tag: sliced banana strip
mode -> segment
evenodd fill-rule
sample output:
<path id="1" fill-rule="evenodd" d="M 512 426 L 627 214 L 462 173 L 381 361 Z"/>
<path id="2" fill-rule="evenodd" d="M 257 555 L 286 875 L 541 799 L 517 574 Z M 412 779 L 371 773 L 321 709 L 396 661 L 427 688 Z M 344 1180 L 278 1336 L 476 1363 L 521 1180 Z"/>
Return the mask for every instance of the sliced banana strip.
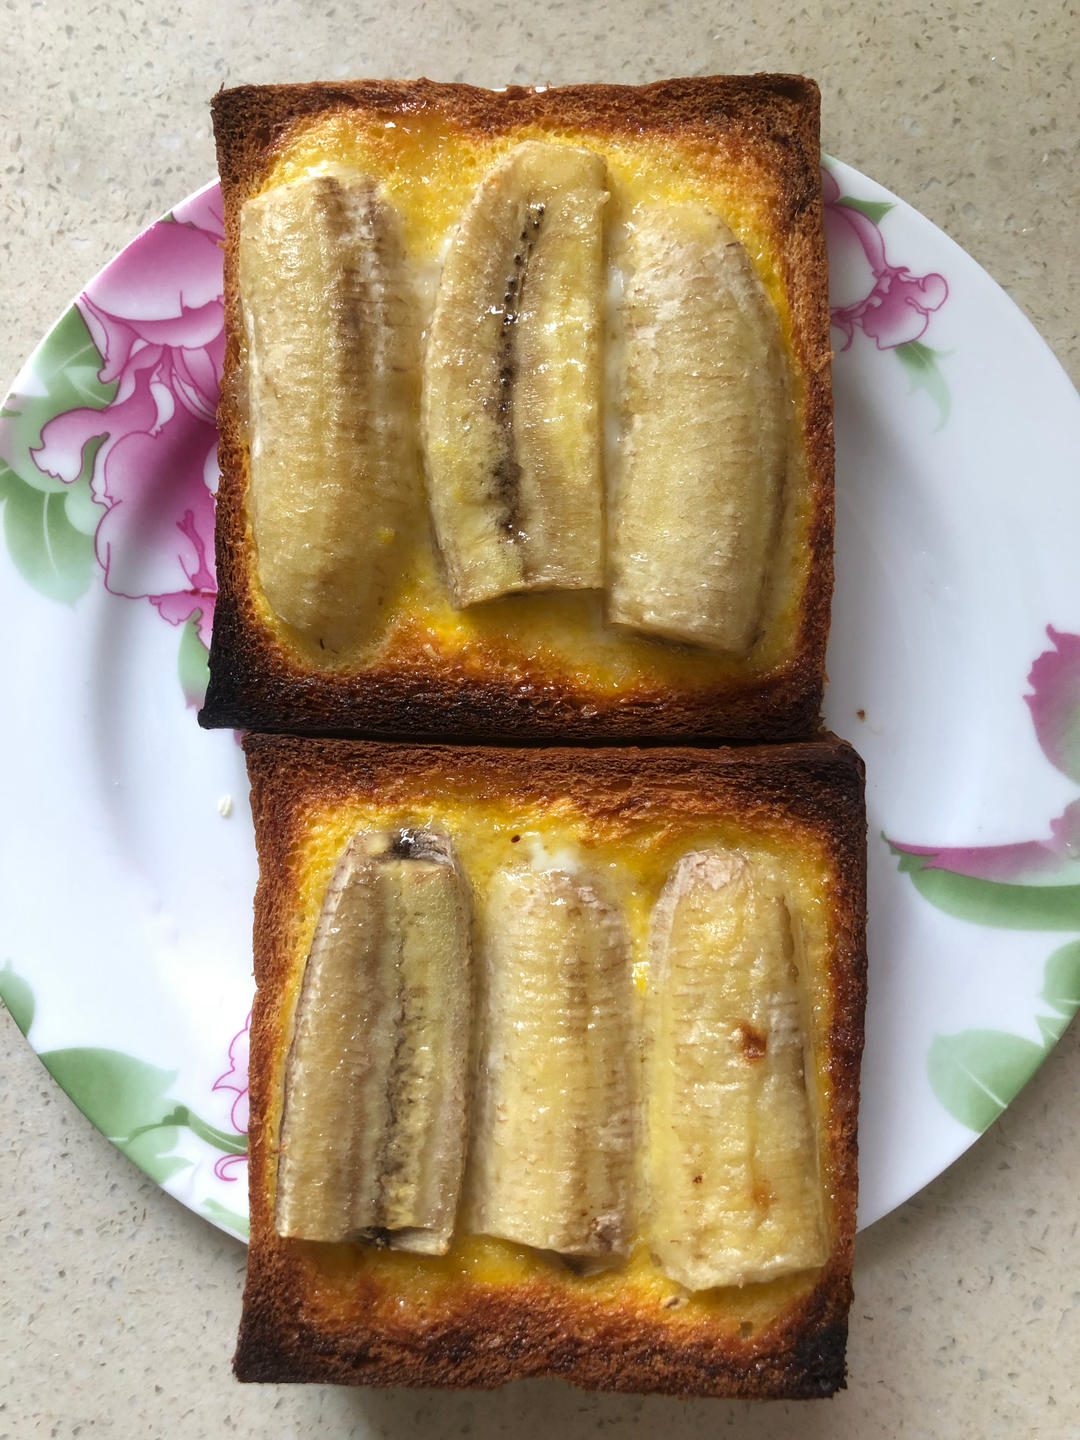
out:
<path id="1" fill-rule="evenodd" d="M 261 586 L 273 611 L 308 640 L 333 654 L 366 637 L 401 572 L 405 526 L 421 500 L 416 422 L 421 322 L 407 265 L 401 219 L 376 181 L 341 167 L 275 187 L 246 202 L 240 215 L 239 282 L 246 340 L 250 422 L 250 510 Z"/>
<path id="2" fill-rule="evenodd" d="M 614 257 L 624 276 L 624 294 L 617 318 L 622 341 L 612 350 L 612 386 L 619 442 L 609 451 L 608 614 L 612 621 L 655 635 L 744 656 L 758 636 L 785 475 L 790 405 L 777 316 L 744 248 L 718 216 L 700 203 L 638 205 L 612 242 Z"/>
<path id="3" fill-rule="evenodd" d="M 471 1016 L 470 909 L 466 887 L 448 839 L 426 832 L 392 834 L 365 830 L 353 836 L 341 857 L 328 888 L 305 969 L 286 1071 L 274 1222 L 279 1235 L 320 1241 L 367 1240 L 421 1253 L 442 1254 L 448 1250 L 458 1205 L 465 1150 L 468 1057 Z"/>
<path id="4" fill-rule="evenodd" d="M 655 910 L 651 936 L 651 970 L 646 1006 L 647 1238 L 664 1273 L 692 1290 L 749 1283 L 824 1264 L 827 1253 L 816 1139 L 805 1077 L 800 982 L 795 962 L 792 918 L 783 889 L 766 865 L 735 853 L 714 850 L 689 853 L 674 867 Z"/>
<path id="5" fill-rule="evenodd" d="M 635 1131 L 630 947 L 623 920 L 592 879 L 557 869 L 536 870 L 525 866 L 497 871 L 483 901 L 484 955 L 481 968 L 481 1030 L 475 1104 L 464 1212 L 467 1229 L 571 1257 L 610 1257 L 626 1254 L 632 1233 L 631 1194 Z"/>
<path id="6" fill-rule="evenodd" d="M 602 217 L 607 196 L 605 160 L 595 153 L 539 140 L 520 144 L 482 181 L 451 242 L 440 281 L 423 364 L 422 436 L 428 489 L 437 537 L 455 604 L 461 607 L 516 591 L 599 588 L 603 585 L 603 502 L 601 416 L 604 267 Z"/>

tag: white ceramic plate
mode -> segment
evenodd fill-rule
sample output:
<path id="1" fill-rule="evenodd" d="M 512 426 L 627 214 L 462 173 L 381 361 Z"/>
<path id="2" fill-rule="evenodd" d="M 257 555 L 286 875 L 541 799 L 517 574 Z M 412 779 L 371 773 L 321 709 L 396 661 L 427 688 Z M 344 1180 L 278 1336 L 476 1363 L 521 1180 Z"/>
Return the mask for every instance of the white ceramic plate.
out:
<path id="1" fill-rule="evenodd" d="M 1080 528 L 1080 400 L 1032 327 L 980 268 L 922 216 L 855 171 L 829 160 L 825 176 L 832 271 L 838 459 L 837 573 L 826 718 L 865 755 L 869 780 L 871 981 L 861 1129 L 862 1224 L 888 1212 L 954 1160 L 1029 1078 L 1080 1003 L 1080 614 L 1075 547 Z M 95 279 L 44 340 L 17 380 L 0 419 L 0 485 L 7 552 L 0 563 L 8 674 L 19 682 L 0 719 L 7 758 L 0 875 L 6 930 L 0 993 L 52 1074 L 96 1124 L 170 1193 L 227 1230 L 245 1235 L 246 1021 L 250 1003 L 250 914 L 256 871 L 242 755 L 231 733 L 202 733 L 196 723 L 213 601 L 214 407 L 222 353 L 220 199 L 210 186 L 140 236 Z"/>

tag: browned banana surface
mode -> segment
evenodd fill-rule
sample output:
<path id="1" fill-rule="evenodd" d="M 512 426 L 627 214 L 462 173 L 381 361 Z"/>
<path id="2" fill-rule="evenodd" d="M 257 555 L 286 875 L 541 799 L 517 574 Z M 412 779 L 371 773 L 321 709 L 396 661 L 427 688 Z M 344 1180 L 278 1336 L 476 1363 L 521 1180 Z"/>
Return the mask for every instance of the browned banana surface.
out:
<path id="1" fill-rule="evenodd" d="M 647 1239 L 665 1273 L 692 1290 L 759 1281 L 824 1263 L 827 1253 L 816 1137 L 807 1089 L 795 918 L 780 880 L 765 863 L 731 851 L 690 852 L 675 866 L 655 910 L 646 1009 Z"/>
<path id="2" fill-rule="evenodd" d="M 333 653 L 374 632 L 381 607 L 401 577 L 405 527 L 421 503 L 417 435 L 420 321 L 404 247 L 401 219 L 382 188 L 363 174 L 339 167 L 278 186 L 246 202 L 241 213 L 239 271 L 249 388 L 250 480 L 249 503 L 260 583 L 271 608 L 308 640 Z"/>
<path id="3" fill-rule="evenodd" d="M 306 965 L 286 1070 L 275 1219 L 278 1234 L 314 1240 L 362 1239 L 426 1253 L 445 1253 L 454 1229 L 464 1157 L 471 1002 L 469 897 L 448 839 L 425 832 L 391 833 L 360 831 L 350 840 L 330 881 Z"/>
<path id="4" fill-rule="evenodd" d="M 602 216 L 607 197 L 605 160 L 595 152 L 530 140 L 517 147 L 484 178 L 458 227 L 445 261 L 424 359 L 422 426 L 427 480 L 435 528 L 454 601 L 460 607 L 514 591 L 597 588 L 603 585 L 602 362 L 604 271 Z"/>
<path id="5" fill-rule="evenodd" d="M 629 942 L 623 918 L 603 894 L 595 877 L 559 869 L 534 869 L 524 865 L 497 871 L 481 901 L 485 949 L 481 969 L 480 1051 L 465 1210 L 466 1228 L 568 1256 L 600 1258 L 626 1254 L 632 1237 L 632 1169 L 635 1138 L 632 991 Z"/>
<path id="6" fill-rule="evenodd" d="M 758 635 L 784 484 L 791 410 L 778 318 L 744 248 L 720 218 L 700 202 L 638 205 L 612 246 L 624 278 L 624 293 L 616 318 L 621 337 L 611 367 L 618 442 L 610 450 L 609 487 L 608 618 L 644 632 L 738 654 L 748 653 Z"/>

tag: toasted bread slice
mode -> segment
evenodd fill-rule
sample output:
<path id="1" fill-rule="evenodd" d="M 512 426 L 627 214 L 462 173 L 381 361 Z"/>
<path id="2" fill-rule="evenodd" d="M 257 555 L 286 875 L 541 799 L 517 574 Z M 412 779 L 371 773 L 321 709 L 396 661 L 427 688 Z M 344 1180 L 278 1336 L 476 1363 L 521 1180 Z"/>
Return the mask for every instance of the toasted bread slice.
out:
<path id="1" fill-rule="evenodd" d="M 424 80 L 246 87 L 220 92 L 212 104 L 225 211 L 226 360 L 221 403 L 217 549 L 219 590 L 203 724 L 299 733 L 478 739 L 808 739 L 818 731 L 832 583 L 833 454 L 827 278 L 819 170 L 817 86 L 799 76 L 685 78 L 636 87 L 600 85 L 491 91 Z M 501 263 L 478 266 L 472 247 L 522 213 L 522 259 L 553 195 L 564 208 L 534 278 L 507 290 L 502 334 L 518 333 L 514 363 L 484 351 L 482 304 L 471 355 L 469 309 Z M 496 456 L 508 407 L 485 400 L 459 424 L 463 392 L 506 383 L 523 415 L 512 466 Z M 342 285 L 336 288 L 318 244 L 296 269 L 297 251 L 320 225 L 342 249 Z M 762 382 L 736 415 L 725 365 Z M 359 302 L 377 361 L 340 314 Z M 509 487 L 518 498 L 495 523 L 488 512 Z M 557 146 L 581 157 L 559 169 L 543 160 Z M 758 435 L 753 416 L 773 405 L 773 428 Z M 315 401 L 305 388 L 322 366 L 329 378 Z M 728 284 L 730 304 L 720 318 L 709 309 Z"/>
<path id="2" fill-rule="evenodd" d="M 843 741 L 735 749 L 518 749 L 437 747 L 252 735 L 245 738 L 260 866 L 254 927 L 257 992 L 251 1029 L 250 1250 L 236 1373 L 245 1380 L 492 1388 L 517 1377 L 554 1375 L 594 1389 L 752 1397 L 822 1397 L 842 1386 L 857 1196 L 856 1129 L 865 990 L 865 823 L 862 762 Z M 304 1133 L 295 1068 L 319 1032 L 311 980 L 324 908 L 342 895 L 342 857 L 359 846 L 366 854 L 450 855 L 473 896 L 473 1038 L 446 1042 L 446 1019 L 431 1022 L 442 1064 L 457 1076 L 460 1044 L 472 1054 L 464 1183 L 443 1120 L 431 1120 L 457 1216 L 435 1253 L 417 1253 L 412 1235 L 369 1229 L 370 1207 L 340 1244 L 305 1238 L 302 1186 L 338 1185 L 347 1147 L 374 1139 L 348 1106 L 318 1091 L 322 1134 Z M 424 1096 L 446 1094 L 430 1076 L 410 1082 L 410 1115 L 437 1113 Z M 398 1112 L 392 1122 L 417 1154 L 424 1134 Z M 337 1193 L 370 1198 L 370 1167 Z M 329 1048 L 320 1057 L 331 1086 L 344 1074 Z M 371 1097 L 370 1080 L 354 1068 L 344 1078 Z M 370 1021 L 370 986 L 350 1044 Z M 291 1125 L 293 1151 L 282 1159 L 283 1125 Z M 323 1224 L 325 1190 L 309 1219 Z M 777 923 L 799 939 L 776 942 Z M 290 1185 L 287 1225 L 280 1187 Z"/>

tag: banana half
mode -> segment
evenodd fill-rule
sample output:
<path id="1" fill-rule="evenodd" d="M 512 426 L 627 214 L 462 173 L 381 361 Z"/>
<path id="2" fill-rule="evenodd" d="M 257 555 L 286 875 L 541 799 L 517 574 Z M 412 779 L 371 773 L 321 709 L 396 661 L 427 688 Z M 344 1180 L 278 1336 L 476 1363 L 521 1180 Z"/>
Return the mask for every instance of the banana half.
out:
<path id="1" fill-rule="evenodd" d="M 602 339 L 605 280 L 602 219 L 607 196 L 605 160 L 595 152 L 532 140 L 517 147 L 483 179 L 451 242 L 439 285 L 423 363 L 421 428 L 428 490 L 438 543 L 455 604 L 464 606 L 512 592 L 551 589 L 589 589 L 603 586 Z"/>
<path id="2" fill-rule="evenodd" d="M 308 640 L 333 654 L 374 631 L 379 612 L 401 575 L 404 537 L 421 497 L 415 425 L 417 376 L 420 362 L 420 320 L 398 212 L 375 180 L 340 167 L 270 189 L 245 203 L 240 216 L 239 284 L 246 339 L 250 438 L 250 509 L 260 582 L 272 610 Z"/>
<path id="3" fill-rule="evenodd" d="M 815 1130 L 804 1068 L 804 1030 L 793 920 L 782 885 L 764 863 L 729 851 L 690 852 L 674 867 L 653 915 L 651 967 L 646 1005 L 647 1232 L 651 1249 L 665 1273 L 691 1290 L 753 1282 L 824 1264 L 827 1248 Z"/>
<path id="4" fill-rule="evenodd" d="M 428 832 L 390 833 L 364 830 L 351 838 L 331 879 L 306 964 L 287 1064 L 279 1151 L 275 1225 L 280 1235 L 318 1241 L 366 1240 L 420 1253 L 443 1254 L 448 1250 L 457 1212 L 465 1150 L 468 1060 L 471 1017 L 470 909 L 466 887 L 448 839 Z"/>
<path id="5" fill-rule="evenodd" d="M 631 961 L 628 936 L 620 912 L 603 896 L 596 877 L 555 869 L 537 870 L 523 866 L 495 872 L 481 904 L 486 950 L 480 967 L 481 1013 L 475 1111 L 463 1217 L 469 1229 L 566 1256 L 601 1260 L 627 1254 L 632 1236 L 631 1194 L 635 1136 Z"/>
<path id="6" fill-rule="evenodd" d="M 614 257 L 624 276 L 624 294 L 617 321 L 622 337 L 613 357 L 613 390 L 619 439 L 609 455 L 608 616 L 611 621 L 654 635 L 742 655 L 751 649 L 759 633 L 771 552 L 776 546 L 791 411 L 778 318 L 742 244 L 714 212 L 695 202 L 674 205 L 637 205 L 613 241 Z"/>

